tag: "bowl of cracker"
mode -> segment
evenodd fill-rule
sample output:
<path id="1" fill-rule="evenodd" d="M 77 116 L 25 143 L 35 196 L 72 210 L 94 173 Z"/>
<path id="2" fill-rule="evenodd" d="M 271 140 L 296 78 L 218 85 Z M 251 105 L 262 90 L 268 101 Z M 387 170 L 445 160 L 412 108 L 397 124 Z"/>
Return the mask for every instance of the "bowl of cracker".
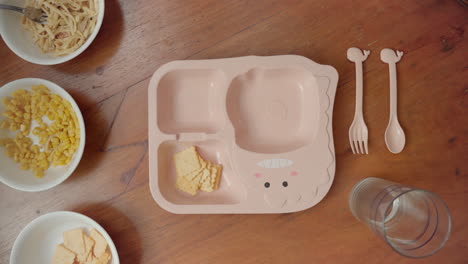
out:
<path id="1" fill-rule="evenodd" d="M 73 173 L 81 159 L 84 150 L 85 140 L 85 130 L 83 118 L 78 106 L 69 93 L 56 84 L 46 80 L 34 78 L 26 78 L 11 82 L 0 88 L 0 182 L 18 190 L 33 192 L 47 190 L 61 183 Z"/>
<path id="2" fill-rule="evenodd" d="M 119 257 L 115 246 L 109 234 L 96 222 L 92 219 L 84 215 L 78 213 L 66 211 L 59 211 L 46 214 L 37 218 L 27 225 L 20 233 L 14 243 L 11 253 L 10 260 L 10 264 L 36 263 L 67 264 L 119 264 Z"/>

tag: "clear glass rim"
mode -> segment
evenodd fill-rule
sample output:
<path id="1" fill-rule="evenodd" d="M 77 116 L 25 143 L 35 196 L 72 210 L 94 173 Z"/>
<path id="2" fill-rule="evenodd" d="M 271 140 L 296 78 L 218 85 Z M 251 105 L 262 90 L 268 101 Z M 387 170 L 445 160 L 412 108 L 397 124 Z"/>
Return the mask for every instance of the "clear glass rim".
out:
<path id="1" fill-rule="evenodd" d="M 384 218 L 383 225 L 383 236 L 386 243 L 395 251 L 399 254 L 406 257 L 417 259 L 424 258 L 432 255 L 439 251 L 445 245 L 449 238 L 451 233 L 452 225 L 452 217 L 450 213 L 449 209 L 445 202 L 436 194 L 430 191 L 425 190 L 416 188 L 408 187 L 413 189 L 405 191 L 394 197 L 385 210 L 386 215 L 391 209 L 394 201 L 402 196 L 411 192 L 421 192 L 434 198 L 438 200 L 440 204 L 442 204 L 447 214 L 449 221 L 448 226 L 448 230 L 443 242 L 434 250 L 427 254 L 419 256 L 408 255 L 401 252 L 388 240 L 385 226 L 386 222 Z"/>

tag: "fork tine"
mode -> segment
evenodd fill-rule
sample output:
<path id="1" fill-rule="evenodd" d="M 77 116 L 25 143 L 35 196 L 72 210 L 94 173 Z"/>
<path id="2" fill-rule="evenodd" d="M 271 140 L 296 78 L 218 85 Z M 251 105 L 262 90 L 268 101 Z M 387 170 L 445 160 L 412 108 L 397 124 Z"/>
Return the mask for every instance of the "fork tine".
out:
<path id="1" fill-rule="evenodd" d="M 368 154 L 368 132 L 367 127 L 364 127 L 363 132 L 363 142 L 364 146 L 365 154 Z"/>
<path id="2" fill-rule="evenodd" d="M 356 153 L 354 154 L 360 154 L 360 151 L 356 140 L 354 140 L 353 143 Z"/>
<path id="3" fill-rule="evenodd" d="M 357 146 L 358 144 L 359 150 L 359 154 L 364 154 L 364 149 L 362 147 L 362 143 L 361 145 L 362 141 L 361 140 L 357 140 L 359 141 L 356 141 Z"/>
<path id="4" fill-rule="evenodd" d="M 361 140 L 360 143 L 361 148 L 362 152 L 361 154 L 366 154 L 366 150 L 364 146 L 364 140 Z"/>
<path id="5" fill-rule="evenodd" d="M 351 147 L 352 147 L 354 152 L 352 153 L 355 154 L 359 154 L 359 150 L 360 149 L 356 148 L 356 139 L 355 141 L 353 136 L 353 141 L 351 141 Z"/>
<path id="6" fill-rule="evenodd" d="M 359 150 L 359 154 L 364 154 L 364 151 L 361 144 L 362 140 L 362 129 L 360 126 L 357 132 L 357 137 L 355 138 L 357 138 L 356 142 L 358 146 Z"/>
<path id="7" fill-rule="evenodd" d="M 352 153 L 355 154 L 356 154 L 355 151 L 353 144 L 353 125 L 351 125 L 351 126 L 348 133 L 349 137 L 349 143 L 351 147 Z"/>
<path id="8" fill-rule="evenodd" d="M 358 155 L 359 154 L 363 154 L 363 153 L 362 149 L 360 145 L 361 137 L 361 127 L 358 125 L 355 130 L 355 142 L 357 150 Z"/>

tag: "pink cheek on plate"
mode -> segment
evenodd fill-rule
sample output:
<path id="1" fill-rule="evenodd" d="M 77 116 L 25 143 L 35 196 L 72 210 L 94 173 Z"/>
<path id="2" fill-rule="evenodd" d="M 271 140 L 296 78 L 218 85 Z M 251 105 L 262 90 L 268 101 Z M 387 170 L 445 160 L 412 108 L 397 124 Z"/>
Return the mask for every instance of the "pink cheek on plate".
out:
<path id="1" fill-rule="evenodd" d="M 293 171 L 289 174 L 292 176 L 297 176 L 298 174 L 298 172 L 297 171 Z"/>
<path id="2" fill-rule="evenodd" d="M 256 173 L 253 175 L 257 178 L 263 177 L 262 176 L 262 174 L 258 173 Z"/>

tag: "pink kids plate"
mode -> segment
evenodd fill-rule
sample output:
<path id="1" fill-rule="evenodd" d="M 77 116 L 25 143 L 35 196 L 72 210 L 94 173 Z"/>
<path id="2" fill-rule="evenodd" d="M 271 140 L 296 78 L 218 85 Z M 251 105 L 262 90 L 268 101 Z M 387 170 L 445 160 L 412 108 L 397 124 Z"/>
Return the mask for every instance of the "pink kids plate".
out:
<path id="1" fill-rule="evenodd" d="M 176 61 L 163 65 L 154 73 L 149 86 L 149 181 L 152 194 L 156 202 L 167 211 L 184 214 L 200 213 L 289 213 L 307 209 L 321 201 L 331 187 L 335 172 L 335 156 L 332 131 L 332 111 L 339 73 L 333 67 L 318 64 L 302 56 L 283 55 L 264 57 L 253 56 L 223 59 L 187 61 Z M 178 190 L 175 184 L 176 176 L 172 155 L 192 145 L 196 145 L 205 159 L 224 165 L 219 189 L 209 193 L 201 192 L 193 196 Z"/>

